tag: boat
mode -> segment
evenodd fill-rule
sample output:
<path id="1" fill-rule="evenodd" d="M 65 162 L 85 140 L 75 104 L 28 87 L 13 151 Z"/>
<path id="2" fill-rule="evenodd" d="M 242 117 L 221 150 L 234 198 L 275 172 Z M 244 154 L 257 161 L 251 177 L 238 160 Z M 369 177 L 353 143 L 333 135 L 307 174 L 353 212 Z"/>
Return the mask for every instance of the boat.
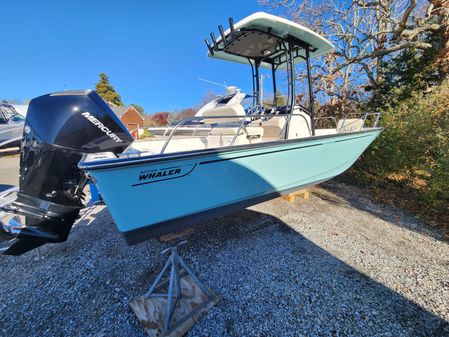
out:
<path id="1" fill-rule="evenodd" d="M 0 103 L 0 149 L 5 148 L 9 148 L 21 146 L 20 145 L 23 133 L 23 129 L 25 121 L 25 117 L 18 113 L 12 105 L 5 103 Z"/>
<path id="2" fill-rule="evenodd" d="M 181 136 L 207 136 L 211 131 L 211 127 L 204 123 L 203 119 L 197 118 L 199 119 L 186 122 L 181 126 L 177 126 L 178 122 L 174 122 L 171 126 L 151 127 L 147 128 L 150 134 L 156 137 L 168 137 L 173 131 L 172 137 Z M 198 110 L 194 116 L 197 117 L 201 117 L 205 111 L 219 107 L 231 106 L 237 104 L 242 104 L 243 99 L 250 97 L 248 94 L 242 93 L 240 89 L 234 86 L 225 86 L 227 89 L 227 94 L 223 96 L 219 96 L 213 99 Z"/>
<path id="3" fill-rule="evenodd" d="M 134 141 L 126 128 L 95 91 L 85 90 L 57 92 L 33 99 L 29 105 L 22 144 L 20 186 L 15 201 L 3 207 L 4 211 L 25 216 L 28 221 L 21 227 L 14 223 L 10 226 L 15 238 L 5 254 L 18 255 L 46 243 L 66 241 L 72 226 L 84 206 L 83 191 L 88 181 L 93 181 L 119 230 L 128 244 L 133 244 L 243 208 L 274 198 L 298 189 L 318 184 L 339 175 L 350 167 L 383 130 L 378 125 L 380 114 L 349 115 L 338 120 L 333 117 L 319 117 L 315 116 L 311 74 L 311 58 L 333 51 L 333 46 L 328 40 L 304 26 L 270 14 L 257 12 L 236 23 L 230 18 L 227 31 L 220 24 L 218 37 L 213 33 L 205 41 L 211 58 L 250 65 L 254 89 L 251 106 L 246 109 L 238 102 L 234 104 L 218 104 L 202 111 L 200 116 L 191 117 L 177 123 L 165 137 L 141 142 Z M 307 107 L 295 101 L 295 65 L 302 61 L 307 69 L 309 100 Z M 273 82 L 274 102 L 267 108 L 261 100 L 259 74 L 263 67 L 270 71 Z M 285 106 L 278 106 L 276 74 L 281 70 L 288 75 L 288 94 Z M 178 136 L 175 131 L 195 121 L 210 129 L 206 134 Z M 4 230 L 8 231 L 8 224 L 3 225 Z"/>

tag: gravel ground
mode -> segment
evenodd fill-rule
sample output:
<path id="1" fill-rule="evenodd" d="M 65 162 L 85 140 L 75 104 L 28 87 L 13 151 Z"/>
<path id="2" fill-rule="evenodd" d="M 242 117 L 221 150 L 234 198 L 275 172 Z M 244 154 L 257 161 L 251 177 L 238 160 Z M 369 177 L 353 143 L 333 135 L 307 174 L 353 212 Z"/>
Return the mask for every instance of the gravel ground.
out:
<path id="1" fill-rule="evenodd" d="M 449 244 L 440 234 L 404 212 L 374 204 L 357 188 L 334 181 L 313 189 L 309 201 L 298 200 L 291 203 L 278 199 L 196 226 L 194 232 L 187 237 L 189 243 L 181 248 L 181 254 L 203 282 L 222 297 L 219 303 L 189 332 L 189 336 L 443 336 L 449 336 Z M 49 245 L 20 257 L 2 257 L 0 272 L 0 336 L 146 336 L 144 331 L 128 306 L 129 300 L 144 293 L 166 260 L 158 253 L 168 245 L 154 240 L 128 248 L 115 228 L 106 210 L 99 208 L 93 218 L 78 225 L 66 244 Z"/>
<path id="2" fill-rule="evenodd" d="M 8 156 L 4 156 L 0 149 L 0 191 L 5 189 L 11 187 L 11 185 L 17 186 L 19 182 L 19 163 L 20 159 L 19 155 Z"/>

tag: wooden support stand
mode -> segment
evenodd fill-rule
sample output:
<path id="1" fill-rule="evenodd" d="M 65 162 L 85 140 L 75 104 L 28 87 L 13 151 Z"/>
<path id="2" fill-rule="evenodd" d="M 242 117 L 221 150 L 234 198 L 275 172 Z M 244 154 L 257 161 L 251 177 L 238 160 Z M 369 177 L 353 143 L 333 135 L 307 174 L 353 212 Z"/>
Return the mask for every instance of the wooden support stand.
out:
<path id="1" fill-rule="evenodd" d="M 290 202 L 294 202 L 296 197 L 298 196 L 304 199 L 304 200 L 308 200 L 310 196 L 310 194 L 308 190 L 306 189 L 302 190 L 301 190 L 287 194 L 281 197 L 282 199 L 287 201 Z"/>
<path id="2" fill-rule="evenodd" d="M 166 334 L 164 330 L 164 325 L 165 315 L 168 308 L 168 298 L 148 298 L 141 296 L 130 302 L 130 306 L 149 336 L 168 336 L 172 337 L 185 335 L 204 315 L 218 301 L 218 297 L 215 297 L 199 310 L 184 321 L 183 318 L 207 301 L 207 294 L 198 287 L 189 275 L 180 278 L 180 288 L 183 295 L 179 300 L 173 313 L 173 323 L 182 322 Z"/>

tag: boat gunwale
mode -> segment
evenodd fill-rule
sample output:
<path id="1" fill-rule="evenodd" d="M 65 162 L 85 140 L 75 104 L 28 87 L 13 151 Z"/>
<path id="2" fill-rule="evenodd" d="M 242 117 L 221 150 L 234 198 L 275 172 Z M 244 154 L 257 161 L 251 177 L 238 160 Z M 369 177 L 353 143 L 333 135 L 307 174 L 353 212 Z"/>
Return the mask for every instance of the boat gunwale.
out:
<path id="1" fill-rule="evenodd" d="M 359 131 L 339 133 L 317 136 L 312 136 L 304 138 L 299 138 L 247 144 L 235 145 L 231 147 L 224 147 L 169 153 L 158 154 L 135 157 L 131 157 L 103 160 L 88 162 L 79 161 L 78 166 L 80 169 L 88 171 L 113 169 L 118 167 L 137 166 L 144 164 L 162 162 L 174 160 L 182 160 L 212 155 L 217 154 L 248 150 L 259 148 L 267 148 L 287 144 L 292 144 L 325 139 L 339 138 L 349 136 L 374 132 L 382 131 L 383 127 L 374 127 Z"/>

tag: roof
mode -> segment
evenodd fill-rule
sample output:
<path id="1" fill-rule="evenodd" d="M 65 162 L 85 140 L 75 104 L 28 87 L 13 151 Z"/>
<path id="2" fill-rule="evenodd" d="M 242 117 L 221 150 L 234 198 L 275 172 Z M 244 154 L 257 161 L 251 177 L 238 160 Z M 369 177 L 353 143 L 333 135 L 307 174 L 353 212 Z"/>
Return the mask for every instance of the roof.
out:
<path id="1" fill-rule="evenodd" d="M 131 105 L 127 106 L 118 106 L 110 107 L 111 109 L 119 118 L 125 114 L 129 109 L 133 109 L 141 118 L 143 121 L 144 119 L 140 113 Z"/>
<path id="2" fill-rule="evenodd" d="M 132 106 L 115 106 L 110 108 L 118 117 L 120 117 Z"/>
<path id="3" fill-rule="evenodd" d="M 265 32 L 271 36 L 281 39 L 288 35 L 308 44 L 312 47 L 310 51 L 310 57 L 315 57 L 326 53 L 334 49 L 333 45 L 324 37 L 306 27 L 283 18 L 262 12 L 257 12 L 236 23 L 234 26 L 235 31 L 244 31 L 252 29 L 256 31 Z M 247 58 L 243 56 L 239 56 L 225 51 L 215 51 L 212 56 L 209 51 L 208 56 L 214 58 L 235 62 L 248 64 L 249 62 Z M 258 45 L 258 41 L 254 40 L 253 49 L 259 48 L 261 52 L 265 52 L 265 45 Z M 219 47 L 225 47 L 220 35 L 217 39 L 217 43 Z M 301 60 L 300 56 L 305 57 L 305 49 L 300 49 L 297 57 Z M 271 64 L 262 61 L 261 66 L 267 68 L 271 68 Z M 264 40 L 263 42 L 269 46 L 270 44 L 275 45 L 275 41 Z M 224 32 L 226 39 L 231 35 L 231 30 L 229 29 Z M 278 68 L 285 68 L 285 63 Z M 252 46 L 247 45 L 248 49 Z M 234 43 L 238 43 L 237 39 Z"/>

